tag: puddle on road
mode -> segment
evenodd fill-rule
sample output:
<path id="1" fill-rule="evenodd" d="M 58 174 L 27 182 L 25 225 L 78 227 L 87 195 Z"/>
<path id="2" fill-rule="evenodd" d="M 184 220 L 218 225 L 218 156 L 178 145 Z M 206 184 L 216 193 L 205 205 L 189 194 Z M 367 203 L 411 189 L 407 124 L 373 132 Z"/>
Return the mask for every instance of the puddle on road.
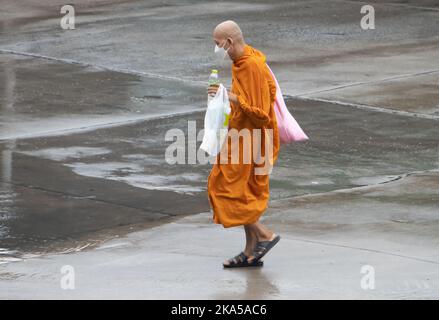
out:
<path id="1" fill-rule="evenodd" d="M 87 147 L 69 147 L 65 148 L 54 148 L 44 149 L 33 151 L 16 151 L 19 153 L 25 154 L 27 155 L 40 157 L 46 159 L 57 161 L 63 161 L 69 159 L 77 159 L 99 155 L 107 154 L 111 153 L 111 150 L 105 148 Z"/>
<path id="2" fill-rule="evenodd" d="M 153 165 L 162 165 L 164 161 L 163 156 L 156 156 L 141 154 L 131 154 L 129 155 L 124 155 L 122 156 L 123 158 L 131 161 L 135 161 L 138 163 Z"/>
<path id="3" fill-rule="evenodd" d="M 126 177 L 123 181 L 133 186 L 151 190 L 173 191 L 174 192 L 186 194 L 193 194 L 199 192 L 203 192 L 205 188 L 199 186 L 195 186 L 187 184 L 179 184 L 179 182 L 198 182 L 203 180 L 203 176 L 198 174 L 183 174 L 179 175 L 164 176 L 160 175 L 133 175 Z"/>
<path id="4" fill-rule="evenodd" d="M 151 174 L 145 173 L 145 166 L 152 165 L 163 165 L 164 161 L 163 157 L 143 154 L 130 154 L 121 156 L 128 161 L 101 162 L 93 163 L 78 162 L 70 163 L 64 163 L 63 165 L 69 167 L 76 174 L 88 177 L 99 178 L 123 182 L 129 185 L 140 188 L 150 190 L 155 190 L 168 191 L 185 194 L 192 194 L 205 191 L 205 183 L 199 183 L 204 180 L 204 175 L 193 173 L 186 173 L 169 175 Z M 113 151 L 106 148 L 98 147 L 88 147 L 74 146 L 63 148 L 52 148 L 29 151 L 17 151 L 17 152 L 54 161 L 59 161 L 78 160 L 84 158 L 109 154 Z"/>
<path id="5" fill-rule="evenodd" d="M 308 186 L 327 185 L 333 185 L 336 183 L 331 179 L 321 177 L 323 178 L 316 178 L 312 180 L 298 181 L 294 183 L 298 186 Z"/>
<path id="6" fill-rule="evenodd" d="M 14 207 L 14 200 L 16 195 L 11 189 L 11 185 L 4 183 L 0 183 L 0 240 L 5 238 L 9 234 L 9 229 L 4 222 L 16 217 Z M 6 263 L 13 261 L 20 261 L 14 256 L 15 252 L 9 250 L 5 248 L 0 247 L 0 265 Z"/>
<path id="7" fill-rule="evenodd" d="M 144 173 L 146 165 L 163 165 L 164 159 L 161 157 L 143 154 L 131 154 L 121 156 L 129 162 L 120 161 L 91 163 L 77 162 L 63 164 L 72 169 L 74 173 L 83 176 L 124 182 L 134 187 L 150 190 L 156 190 L 169 191 L 186 194 L 191 194 L 204 191 L 205 187 L 197 185 L 205 178 L 202 175 L 193 173 L 186 173 L 170 175 L 150 174 Z M 16 151 L 24 154 L 54 161 L 66 161 L 74 159 L 79 159 L 101 155 L 110 154 L 112 151 L 106 148 L 94 147 L 85 147 L 76 146 L 64 148 L 53 148 L 30 151 Z"/>
<path id="8" fill-rule="evenodd" d="M 64 164 L 71 168 L 75 173 L 83 176 L 100 178 L 109 179 L 115 176 L 120 175 L 122 176 L 126 174 L 140 172 L 144 170 L 140 165 L 132 163 L 124 162 L 110 162 L 92 163 L 88 163 L 76 162 L 71 164 Z"/>
<path id="9" fill-rule="evenodd" d="M 5 264 L 12 262 L 22 261 L 23 259 L 20 258 L 16 255 L 19 254 L 15 251 L 6 249 L 7 248 L 0 248 L 0 265 Z M 0 239 L 2 238 L 1 229 L 0 231 Z"/>

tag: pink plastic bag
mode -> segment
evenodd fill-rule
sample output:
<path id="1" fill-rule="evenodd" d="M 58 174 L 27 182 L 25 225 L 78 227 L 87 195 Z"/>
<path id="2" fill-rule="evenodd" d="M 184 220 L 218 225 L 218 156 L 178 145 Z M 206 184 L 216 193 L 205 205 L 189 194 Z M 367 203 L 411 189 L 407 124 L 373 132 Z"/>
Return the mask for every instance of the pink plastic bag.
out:
<path id="1" fill-rule="evenodd" d="M 276 84 L 276 98 L 274 106 L 276 115 L 279 132 L 280 143 L 283 144 L 307 140 L 309 139 L 289 111 L 286 106 L 277 80 L 269 66 L 267 65 Z"/>

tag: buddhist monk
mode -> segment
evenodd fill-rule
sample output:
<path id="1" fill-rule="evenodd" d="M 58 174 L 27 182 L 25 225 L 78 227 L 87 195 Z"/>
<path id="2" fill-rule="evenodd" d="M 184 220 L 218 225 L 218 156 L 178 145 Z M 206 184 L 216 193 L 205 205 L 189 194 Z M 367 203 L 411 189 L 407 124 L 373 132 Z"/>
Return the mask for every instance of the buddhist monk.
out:
<path id="1" fill-rule="evenodd" d="M 279 149 L 279 137 L 274 106 L 276 91 L 276 85 L 267 67 L 265 55 L 260 51 L 245 43 L 241 28 L 234 21 L 225 21 L 216 26 L 213 32 L 213 38 L 216 54 L 232 62 L 232 83 L 228 95 L 230 101 L 231 109 L 228 125 L 229 132 L 250 132 L 250 147 L 243 138 L 238 138 L 239 160 L 233 164 L 231 152 L 236 152 L 236 144 L 232 147 L 232 140 L 227 137 L 209 175 L 207 185 L 209 201 L 214 222 L 222 225 L 226 228 L 240 226 L 244 227 L 246 238 L 245 248 L 242 252 L 223 263 L 224 268 L 243 267 L 259 267 L 263 265 L 262 257 L 280 240 L 280 236 L 271 231 L 258 220 L 267 208 L 269 197 L 269 175 L 278 155 Z M 253 150 L 260 150 L 262 156 L 269 155 L 263 164 L 254 157 Z M 218 86 L 208 86 L 208 94 L 213 95 L 217 92 Z M 269 170 L 256 172 L 263 168 L 267 163 L 271 166 Z M 252 132 L 260 132 L 260 140 L 253 137 Z M 243 161 L 247 152 L 251 153 L 249 162 Z"/>

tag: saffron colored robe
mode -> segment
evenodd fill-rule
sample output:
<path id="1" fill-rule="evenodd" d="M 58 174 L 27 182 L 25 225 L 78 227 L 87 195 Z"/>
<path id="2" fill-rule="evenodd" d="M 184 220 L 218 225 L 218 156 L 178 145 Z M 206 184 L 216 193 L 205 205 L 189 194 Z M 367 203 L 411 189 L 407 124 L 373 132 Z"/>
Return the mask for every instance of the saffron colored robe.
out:
<path id="1" fill-rule="evenodd" d="M 228 126 L 229 132 L 221 151 L 218 155 L 209 175 L 207 185 L 208 197 L 214 222 L 223 225 L 225 228 L 254 223 L 258 221 L 260 217 L 267 208 L 269 197 L 269 174 L 273 165 L 277 159 L 280 145 L 279 135 L 274 108 L 274 103 L 276 96 L 276 85 L 267 67 L 265 54 L 246 44 L 244 54 L 232 64 L 232 81 L 231 92 L 237 95 L 239 103 L 231 103 L 231 112 Z M 249 129 L 251 138 L 251 144 L 244 144 L 244 139 L 239 138 L 239 143 L 232 143 L 229 135 L 232 129 L 240 130 Z M 254 156 L 254 148 L 260 148 L 260 155 L 266 158 L 264 164 Z M 235 151 L 239 145 L 239 161 L 232 163 L 231 153 Z M 255 173 L 256 168 L 267 168 L 267 161 L 269 161 L 270 169 L 265 174 Z M 252 132 L 259 128 L 260 139 L 255 139 Z M 243 161 L 245 152 L 251 156 L 251 161 Z M 271 148 L 272 153 L 265 153 L 267 147 Z"/>

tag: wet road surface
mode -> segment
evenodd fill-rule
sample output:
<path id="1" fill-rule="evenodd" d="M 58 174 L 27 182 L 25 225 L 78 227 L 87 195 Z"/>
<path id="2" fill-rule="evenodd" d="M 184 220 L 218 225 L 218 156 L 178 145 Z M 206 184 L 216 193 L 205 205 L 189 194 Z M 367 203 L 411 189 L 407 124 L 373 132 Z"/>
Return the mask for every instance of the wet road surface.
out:
<path id="1" fill-rule="evenodd" d="M 59 26 L 61 1 L 28 1 L 26 9 L 14 1 L 5 1 L 0 12 L 0 149 L 1 153 L 0 214 L 0 298 L 121 298 L 289 298 L 431 298 L 439 295 L 437 222 L 439 215 L 439 105 L 438 84 L 439 7 L 436 1 L 375 1 L 377 30 L 365 31 L 359 28 L 361 1 L 312 1 L 240 2 L 232 3 L 189 1 L 167 3 L 136 1 L 73 1 L 78 15 L 76 30 L 62 30 Z M 283 147 L 271 179 L 271 204 L 263 219 L 285 238 L 268 258 L 264 270 L 224 273 L 219 263 L 240 249 L 243 238 L 239 229 L 225 230 L 211 223 L 205 190 L 210 165 L 200 163 L 169 165 L 164 156 L 169 143 L 164 136 L 169 129 L 181 129 L 190 144 L 197 139 L 188 133 L 189 120 L 201 130 L 205 105 L 205 79 L 213 66 L 211 30 L 216 23 L 231 17 L 240 23 L 249 43 L 265 52 L 286 96 L 288 107 L 310 137 L 310 141 Z M 67 263 L 77 267 L 79 290 L 65 292 L 59 288 L 60 268 Z M 377 289 L 371 292 L 360 289 L 360 266 L 371 264 L 377 269 Z M 225 83 L 230 82 L 227 65 L 220 66 L 220 75 Z M 41 289 L 37 295 L 31 289 L 37 285 Z"/>

